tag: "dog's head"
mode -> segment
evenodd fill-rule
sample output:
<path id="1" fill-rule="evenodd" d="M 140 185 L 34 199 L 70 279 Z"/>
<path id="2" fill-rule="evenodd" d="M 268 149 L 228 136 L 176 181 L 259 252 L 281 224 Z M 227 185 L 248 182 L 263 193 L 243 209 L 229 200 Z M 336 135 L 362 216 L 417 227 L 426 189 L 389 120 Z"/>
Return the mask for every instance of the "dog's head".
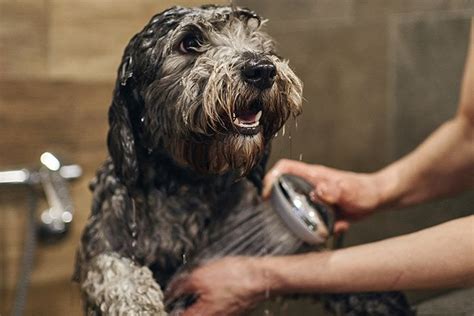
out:
<path id="1" fill-rule="evenodd" d="M 248 173 L 262 157 L 264 149 L 272 137 L 283 125 L 291 114 L 297 115 L 301 112 L 302 94 L 302 84 L 285 61 L 275 54 L 273 42 L 261 29 L 262 19 L 252 11 L 240 8 L 205 6 L 200 8 L 172 8 L 153 17 L 143 30 L 132 38 L 125 51 L 118 75 L 114 98 L 109 114 L 110 128 L 108 139 L 109 150 L 120 177 L 126 181 L 136 180 L 138 170 L 137 151 L 143 148 L 150 152 L 158 152 L 169 156 L 178 164 L 206 174 L 218 174 L 234 171 L 241 175 Z"/>

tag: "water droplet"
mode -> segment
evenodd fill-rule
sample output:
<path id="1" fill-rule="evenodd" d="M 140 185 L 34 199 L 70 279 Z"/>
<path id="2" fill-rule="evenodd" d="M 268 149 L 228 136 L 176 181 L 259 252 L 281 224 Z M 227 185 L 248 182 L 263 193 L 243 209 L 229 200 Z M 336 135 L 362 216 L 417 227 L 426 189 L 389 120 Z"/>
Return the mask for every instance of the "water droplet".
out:
<path id="1" fill-rule="evenodd" d="M 150 48 L 155 42 L 154 40 L 143 40 L 141 44 L 141 48 L 146 49 Z"/>
<path id="2" fill-rule="evenodd" d="M 286 125 L 287 124 L 283 125 L 282 132 L 282 136 L 285 136 L 286 130 Z"/>
<path id="3" fill-rule="evenodd" d="M 187 263 L 186 253 L 183 253 L 182 256 L 183 265 L 186 265 Z"/>
<path id="4" fill-rule="evenodd" d="M 299 155 L 299 161 L 302 161 L 303 159 L 303 155 L 301 152 Z"/>
<path id="5" fill-rule="evenodd" d="M 275 138 L 278 137 L 278 131 L 274 136 Z"/>
<path id="6" fill-rule="evenodd" d="M 297 131 L 298 127 L 298 120 L 299 119 L 295 118 L 295 128 Z"/>
<path id="7" fill-rule="evenodd" d="M 135 260 L 135 250 L 137 243 L 137 233 L 138 235 L 137 226 L 137 217 L 136 210 L 135 201 L 136 200 L 132 199 L 131 219 L 129 226 L 132 238 L 132 244 L 131 242 L 132 252 L 131 260 Z"/>
<path id="8" fill-rule="evenodd" d="M 155 31 L 153 28 L 150 28 L 146 30 L 146 35 L 150 36 L 153 35 L 154 35 Z"/>

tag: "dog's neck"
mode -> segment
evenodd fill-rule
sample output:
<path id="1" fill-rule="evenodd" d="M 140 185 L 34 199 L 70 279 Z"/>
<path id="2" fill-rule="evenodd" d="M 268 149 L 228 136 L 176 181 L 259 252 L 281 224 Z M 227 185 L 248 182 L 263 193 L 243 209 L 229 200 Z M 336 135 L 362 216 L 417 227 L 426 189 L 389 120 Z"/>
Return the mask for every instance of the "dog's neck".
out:
<path id="1" fill-rule="evenodd" d="M 229 188 L 239 180 L 235 173 L 229 172 L 217 175 L 213 174 L 201 174 L 187 167 L 179 165 L 165 153 L 154 153 L 141 159 L 141 166 L 142 182 L 145 187 L 154 187 L 167 192 L 172 193 L 183 187 L 195 189 L 205 188 L 206 190 L 221 192 Z"/>

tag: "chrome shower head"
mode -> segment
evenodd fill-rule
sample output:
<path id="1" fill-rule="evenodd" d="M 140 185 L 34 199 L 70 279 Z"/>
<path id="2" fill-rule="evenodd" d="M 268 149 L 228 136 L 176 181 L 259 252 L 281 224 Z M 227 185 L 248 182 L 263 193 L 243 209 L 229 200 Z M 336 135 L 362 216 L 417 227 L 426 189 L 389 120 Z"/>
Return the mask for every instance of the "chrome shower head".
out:
<path id="1" fill-rule="evenodd" d="M 302 240 L 310 244 L 316 245 L 325 243 L 333 232 L 334 220 L 335 214 L 333 208 L 327 204 L 321 201 L 314 202 L 310 197 L 310 193 L 314 191 L 314 187 L 304 179 L 293 175 L 285 174 L 279 177 L 273 185 L 271 199 L 275 210 L 290 230 Z"/>

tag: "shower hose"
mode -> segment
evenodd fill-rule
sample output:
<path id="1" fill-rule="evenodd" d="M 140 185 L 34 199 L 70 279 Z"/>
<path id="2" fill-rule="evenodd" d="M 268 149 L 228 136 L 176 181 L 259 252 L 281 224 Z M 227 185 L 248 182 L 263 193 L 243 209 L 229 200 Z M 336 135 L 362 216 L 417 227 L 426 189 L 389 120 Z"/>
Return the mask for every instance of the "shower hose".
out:
<path id="1" fill-rule="evenodd" d="M 28 187 L 28 191 L 26 224 L 24 245 L 19 274 L 15 292 L 15 296 L 12 311 L 12 316 L 19 316 L 24 315 L 24 313 L 27 301 L 28 288 L 30 283 L 30 279 L 32 271 L 37 241 L 37 233 L 36 228 L 35 213 L 37 205 L 37 194 L 32 187 Z"/>

